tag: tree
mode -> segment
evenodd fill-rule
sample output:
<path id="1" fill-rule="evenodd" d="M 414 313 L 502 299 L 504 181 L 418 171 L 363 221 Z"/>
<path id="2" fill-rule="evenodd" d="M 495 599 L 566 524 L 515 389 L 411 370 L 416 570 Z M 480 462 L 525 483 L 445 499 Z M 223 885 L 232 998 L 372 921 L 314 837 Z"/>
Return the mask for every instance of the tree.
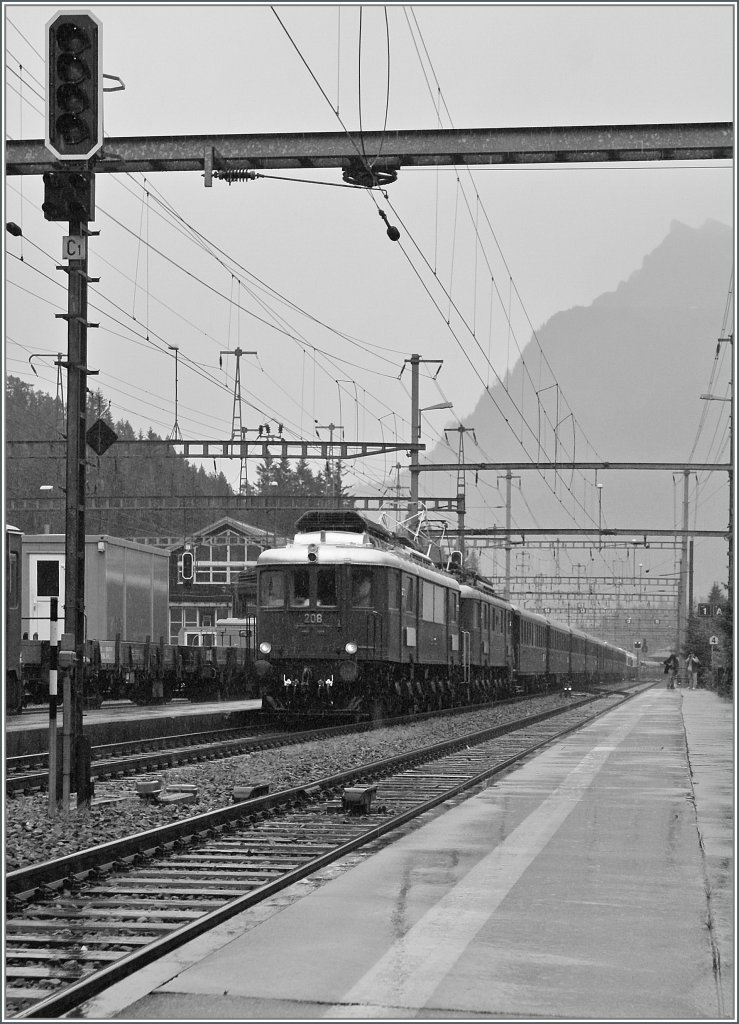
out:
<path id="1" fill-rule="evenodd" d="M 143 439 L 163 442 L 137 458 L 121 457 L 121 449 L 115 444 L 100 457 L 87 447 L 86 490 L 89 496 L 130 497 L 152 497 L 164 494 L 209 495 L 233 495 L 232 490 L 221 472 L 210 474 L 175 456 L 173 447 L 152 430 L 137 432 L 127 420 L 114 421 L 109 399 L 100 390 L 88 395 L 87 416 L 89 426 L 101 419 L 111 426 L 121 441 Z M 149 536 L 182 536 L 205 525 L 215 517 L 212 508 L 202 514 L 162 509 L 115 509 L 86 512 L 86 531 L 104 533 L 122 537 Z M 58 441 L 60 403 L 49 395 L 35 390 L 20 379 L 12 376 L 6 379 L 5 437 L 7 441 Z M 11 456 L 6 459 L 6 497 L 8 501 L 36 501 L 42 496 L 39 487 L 53 485 L 52 497 L 62 498 L 66 479 L 66 454 L 19 459 Z M 12 512 L 13 524 L 26 533 L 41 532 L 47 524 L 52 533 L 65 533 L 64 510 L 52 512 L 43 508 L 39 510 Z"/>
<path id="2" fill-rule="evenodd" d="M 693 653 L 698 657 L 701 663 L 700 679 L 707 688 L 714 688 L 723 696 L 731 696 L 733 689 L 733 609 L 731 603 L 724 597 L 718 584 L 713 583 L 706 603 L 719 613 L 714 617 L 690 616 L 687 625 L 685 645 L 681 653 L 684 658 Z M 711 668 L 714 657 L 714 646 L 724 662 L 724 670 L 720 672 Z M 718 636 L 720 641 L 719 645 L 711 645 L 710 640 L 711 636 Z"/>

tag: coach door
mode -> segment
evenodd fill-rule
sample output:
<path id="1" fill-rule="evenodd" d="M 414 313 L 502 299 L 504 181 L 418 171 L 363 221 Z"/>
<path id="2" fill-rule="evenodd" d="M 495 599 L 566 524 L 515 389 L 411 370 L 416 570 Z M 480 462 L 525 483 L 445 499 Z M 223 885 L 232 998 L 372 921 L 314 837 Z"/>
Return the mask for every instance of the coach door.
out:
<path id="1" fill-rule="evenodd" d="M 351 622 L 349 633 L 358 642 L 360 650 L 364 658 L 375 660 L 383 656 L 383 617 L 376 609 L 376 605 L 383 606 L 384 594 L 375 593 L 376 588 L 380 589 L 381 577 L 376 578 L 374 570 L 370 566 L 353 565 L 350 570 L 350 608 Z"/>

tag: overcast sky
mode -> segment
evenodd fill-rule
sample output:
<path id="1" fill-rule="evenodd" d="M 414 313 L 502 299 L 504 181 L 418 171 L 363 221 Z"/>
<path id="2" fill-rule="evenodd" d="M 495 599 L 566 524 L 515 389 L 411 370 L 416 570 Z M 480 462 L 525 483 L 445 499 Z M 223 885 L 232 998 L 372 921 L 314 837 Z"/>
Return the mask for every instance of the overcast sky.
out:
<path id="1" fill-rule="evenodd" d="M 257 350 L 242 360 L 243 427 L 283 421 L 287 437 L 313 437 L 316 423 L 342 425 L 346 440 L 410 439 L 410 376 L 397 377 L 411 353 L 445 361 L 437 379 L 421 381 L 421 406 L 451 400 L 454 411 L 427 414 L 423 427 L 427 444 L 473 409 L 481 390 L 448 327 L 452 295 L 497 374 L 503 378 L 532 333 L 556 312 L 588 303 L 629 276 L 666 235 L 673 219 L 698 227 L 710 218 L 732 224 L 733 175 L 728 161 L 695 164 L 403 170 L 384 196 L 341 187 L 340 172 L 272 173 L 269 179 L 205 189 L 200 173 L 97 175 L 97 231 L 91 244 L 90 273 L 102 279 L 90 292 L 91 318 L 102 326 L 90 334 L 88 364 L 101 372 L 92 382 L 111 398 L 113 415 L 166 436 L 174 424 L 174 359 L 167 345 L 179 345 L 179 425 L 186 438 L 229 438 L 232 424 L 234 358 L 219 366 L 219 350 Z M 733 121 L 735 4 L 414 5 L 327 5 L 98 5 L 85 6 L 103 22 L 103 71 L 124 80 L 125 91 L 105 93 L 106 136 L 343 131 L 405 129 Z M 37 377 L 29 370 L 29 354 L 65 350 L 65 280 L 56 270 L 66 226 L 43 221 L 40 178 L 6 178 L 5 219 L 22 225 L 24 239 L 6 237 L 6 371 L 54 394 L 57 374 L 50 359 L 36 359 Z M 4 4 L 6 129 L 9 138 L 43 138 L 45 22 L 56 12 L 85 5 Z M 393 483 L 391 458 L 357 468 L 356 486 L 376 490 Z M 403 229 L 400 244 L 390 243 L 376 206 Z M 238 464 L 222 464 L 229 479 L 238 485 Z"/>

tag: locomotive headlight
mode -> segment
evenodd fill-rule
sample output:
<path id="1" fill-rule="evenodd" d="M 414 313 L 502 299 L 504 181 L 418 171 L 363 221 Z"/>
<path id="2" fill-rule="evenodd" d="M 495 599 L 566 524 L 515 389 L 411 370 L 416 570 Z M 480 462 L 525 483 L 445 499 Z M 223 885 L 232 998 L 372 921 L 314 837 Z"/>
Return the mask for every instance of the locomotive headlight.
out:
<path id="1" fill-rule="evenodd" d="M 356 655 L 358 647 L 357 643 L 353 642 L 348 642 L 345 646 L 345 650 L 347 654 L 352 655 Z"/>
<path id="2" fill-rule="evenodd" d="M 317 559 L 318 545 L 314 544 L 308 544 L 308 560 L 314 563 Z"/>
<path id="3" fill-rule="evenodd" d="M 270 643 L 265 641 L 265 642 L 260 643 L 259 649 L 262 654 L 266 655 L 270 654 L 272 648 Z"/>

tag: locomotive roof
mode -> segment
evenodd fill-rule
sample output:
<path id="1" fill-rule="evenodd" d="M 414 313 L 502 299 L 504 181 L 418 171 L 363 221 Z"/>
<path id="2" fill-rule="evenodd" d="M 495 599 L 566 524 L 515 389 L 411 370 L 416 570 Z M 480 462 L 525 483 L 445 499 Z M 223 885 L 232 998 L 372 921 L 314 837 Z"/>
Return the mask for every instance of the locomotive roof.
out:
<path id="1" fill-rule="evenodd" d="M 302 567 L 312 564 L 321 565 L 333 565 L 344 564 L 385 566 L 400 569 L 405 572 L 441 584 L 459 592 L 459 583 L 455 577 L 437 568 L 431 562 L 402 547 L 380 548 L 367 544 L 342 544 L 337 538 L 340 534 L 329 535 L 326 541 L 320 543 L 318 534 L 301 535 L 298 542 L 281 548 L 272 548 L 262 553 L 256 563 L 261 570 L 267 567 L 277 568 Z M 307 550 L 315 546 L 317 557 L 315 562 L 309 561 Z"/>
<path id="2" fill-rule="evenodd" d="M 460 588 L 462 596 L 466 598 L 476 597 L 482 599 L 488 602 L 510 608 L 512 607 L 511 603 L 505 599 L 502 595 L 494 593 L 491 588 L 481 588 L 465 582 L 460 582 Z"/>
<path id="3" fill-rule="evenodd" d="M 366 533 L 373 538 L 389 543 L 397 543 L 397 538 L 386 528 L 372 520 L 361 512 L 354 509 L 320 509 L 305 512 L 296 522 L 296 533 L 312 533 L 324 531 L 358 533 Z"/>

